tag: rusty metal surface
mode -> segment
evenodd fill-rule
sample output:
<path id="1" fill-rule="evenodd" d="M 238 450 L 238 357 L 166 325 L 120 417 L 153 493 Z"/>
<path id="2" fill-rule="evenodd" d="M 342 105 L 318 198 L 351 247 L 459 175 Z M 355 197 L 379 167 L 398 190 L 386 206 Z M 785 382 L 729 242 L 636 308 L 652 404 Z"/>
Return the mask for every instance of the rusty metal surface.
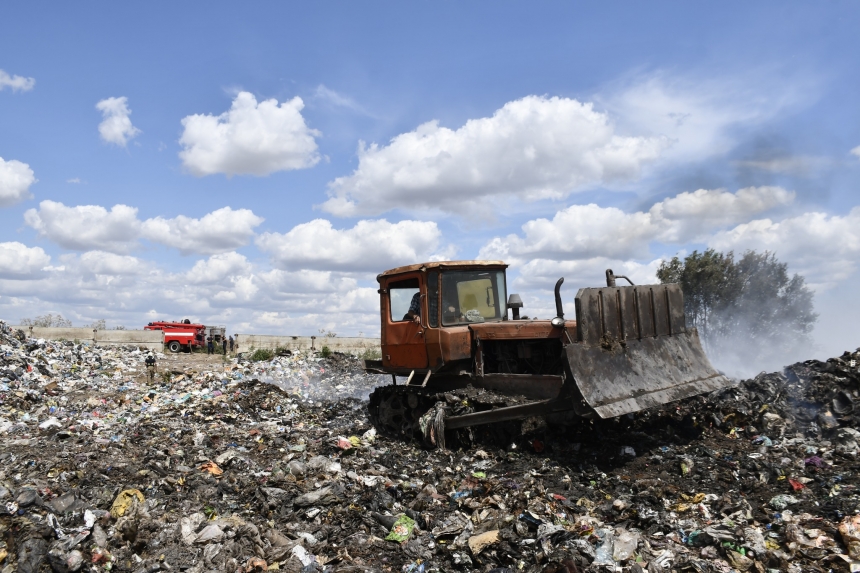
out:
<path id="1" fill-rule="evenodd" d="M 393 373 L 398 369 L 428 369 L 428 354 L 424 334 L 426 329 L 421 325 L 411 321 L 392 321 L 390 315 L 390 299 L 388 295 L 380 292 L 381 324 L 381 347 L 383 366 Z M 417 279 L 422 292 L 424 291 L 423 276 L 419 273 L 413 273 L 405 277 Z M 387 287 L 389 281 L 394 279 L 390 278 L 382 281 L 383 288 Z M 404 276 L 397 276 L 398 281 Z"/>
<path id="2" fill-rule="evenodd" d="M 576 297 L 578 342 L 566 347 L 570 371 L 585 401 L 603 418 L 614 417 L 727 386 L 731 382 L 713 368 L 703 350 L 696 329 L 686 329 L 683 305 L 683 296 L 678 284 L 580 289 Z"/>
<path id="3" fill-rule="evenodd" d="M 445 423 L 445 429 L 454 429 L 490 423 L 524 418 L 549 413 L 553 408 L 553 400 L 546 400 L 522 405 L 512 406 L 446 418 Z"/>
<path id="4" fill-rule="evenodd" d="M 416 271 L 422 271 L 432 269 L 452 269 L 465 270 L 471 267 L 484 270 L 488 268 L 495 268 L 499 270 L 505 269 L 509 266 L 502 261 L 486 260 L 464 260 L 460 261 L 438 261 L 422 263 L 399 267 L 385 271 L 378 276 L 379 279 L 394 275 Z"/>
<path id="5" fill-rule="evenodd" d="M 439 336 L 443 357 L 445 362 L 449 362 L 461 360 L 470 360 L 472 357 L 472 338 L 468 326 L 460 326 L 456 327 L 447 327 L 439 329 Z"/>
<path id="6" fill-rule="evenodd" d="M 424 369 L 428 367 L 428 356 L 423 334 L 423 330 L 418 324 L 410 322 L 403 322 L 391 326 L 387 331 L 381 347 L 384 366 L 396 368 Z"/>
<path id="7" fill-rule="evenodd" d="M 486 374 L 482 377 L 478 377 L 473 381 L 474 386 L 495 391 L 501 394 L 513 396 L 523 396 L 530 399 L 545 399 L 554 398 L 558 395 L 563 383 L 563 376 L 516 374 Z"/>
<path id="8" fill-rule="evenodd" d="M 474 333 L 476 338 L 487 340 L 510 339 L 535 339 L 558 338 L 562 336 L 563 329 L 553 327 L 548 320 L 524 320 L 520 321 L 510 321 L 477 323 L 467 326 Z M 575 321 L 567 321 L 565 327 L 575 329 L 576 325 Z"/>

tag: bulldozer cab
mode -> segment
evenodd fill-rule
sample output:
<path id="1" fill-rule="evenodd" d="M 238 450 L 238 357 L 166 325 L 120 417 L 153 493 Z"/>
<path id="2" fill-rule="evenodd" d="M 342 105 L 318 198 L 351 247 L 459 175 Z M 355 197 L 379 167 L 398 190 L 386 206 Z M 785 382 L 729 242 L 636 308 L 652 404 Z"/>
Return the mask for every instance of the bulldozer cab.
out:
<path id="1" fill-rule="evenodd" d="M 498 261 L 447 261 L 396 268 L 379 275 L 382 342 L 382 365 L 391 371 L 406 373 L 438 369 L 452 358 L 469 359 L 471 354 L 471 340 L 468 328 L 471 324 L 506 320 L 507 316 L 506 299 L 505 264 Z M 418 320 L 414 319 L 416 309 Z"/>

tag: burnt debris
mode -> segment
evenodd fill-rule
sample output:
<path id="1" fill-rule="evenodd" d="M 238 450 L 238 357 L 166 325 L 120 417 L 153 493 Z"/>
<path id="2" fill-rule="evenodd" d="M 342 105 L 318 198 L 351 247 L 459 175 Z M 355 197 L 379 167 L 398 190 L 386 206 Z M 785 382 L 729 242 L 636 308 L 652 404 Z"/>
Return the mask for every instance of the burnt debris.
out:
<path id="1" fill-rule="evenodd" d="M 253 363 L 242 358 L 193 363 L 194 354 L 169 363 L 159 356 L 159 375 L 150 383 L 140 349 L 33 340 L 7 328 L 0 335 L 0 565 L 1 572 L 156 571 L 495 571 L 561 572 L 590 571 L 848 571 L 860 565 L 860 472 L 860 352 L 827 360 L 802 362 L 705 395 L 609 420 L 504 422 L 476 428 L 467 449 L 442 451 L 378 434 L 368 420 L 366 397 L 381 380 L 363 373 L 355 356 L 299 354 Z"/>

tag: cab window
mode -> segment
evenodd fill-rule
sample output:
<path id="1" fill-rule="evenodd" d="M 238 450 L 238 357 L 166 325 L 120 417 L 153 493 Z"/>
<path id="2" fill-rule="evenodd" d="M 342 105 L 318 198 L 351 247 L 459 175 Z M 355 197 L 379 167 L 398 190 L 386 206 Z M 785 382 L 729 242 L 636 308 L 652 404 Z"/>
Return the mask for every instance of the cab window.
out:
<path id="1" fill-rule="evenodd" d="M 504 271 L 451 271 L 442 274 L 442 325 L 446 325 L 502 320 L 506 315 L 506 302 L 505 275 Z"/>
<path id="2" fill-rule="evenodd" d="M 414 296 L 420 292 L 419 282 L 416 278 L 392 282 L 388 284 L 389 293 L 390 321 L 395 322 L 409 320 L 406 315 L 409 309 Z"/>

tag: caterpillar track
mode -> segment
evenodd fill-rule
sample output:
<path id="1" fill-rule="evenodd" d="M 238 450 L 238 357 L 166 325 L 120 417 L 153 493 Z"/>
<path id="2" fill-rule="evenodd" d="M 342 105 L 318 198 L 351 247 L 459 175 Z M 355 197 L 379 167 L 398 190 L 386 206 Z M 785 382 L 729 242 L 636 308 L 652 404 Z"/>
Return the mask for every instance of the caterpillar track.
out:
<path id="1" fill-rule="evenodd" d="M 442 392 L 417 386 L 389 385 L 376 388 L 369 397 L 368 412 L 371 423 L 379 430 L 393 437 L 410 441 L 418 441 L 429 447 L 469 446 L 477 438 L 476 430 L 486 433 L 505 434 L 506 439 L 512 433 L 520 433 L 522 424 L 514 424 L 503 422 L 480 428 L 467 428 L 452 430 L 444 429 L 444 417 L 454 416 L 527 403 L 528 399 L 524 397 L 510 396 L 472 387 L 459 390 Z"/>

